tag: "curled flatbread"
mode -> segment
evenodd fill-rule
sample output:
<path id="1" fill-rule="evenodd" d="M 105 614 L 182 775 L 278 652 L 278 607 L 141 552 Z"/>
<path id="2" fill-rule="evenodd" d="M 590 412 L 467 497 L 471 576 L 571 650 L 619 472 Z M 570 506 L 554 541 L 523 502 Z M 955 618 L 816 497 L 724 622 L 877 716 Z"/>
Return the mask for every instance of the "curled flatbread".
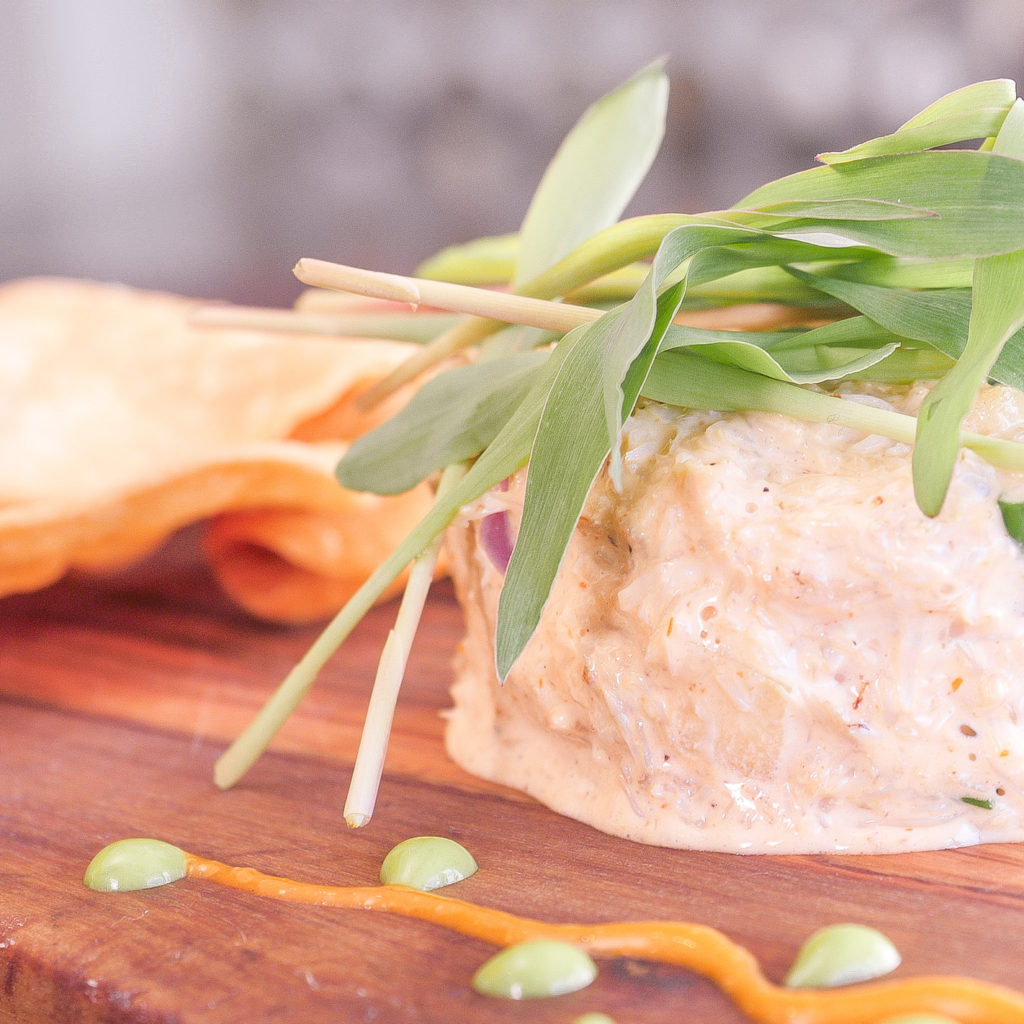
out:
<path id="1" fill-rule="evenodd" d="M 277 621 L 306 621 L 330 616 L 425 512 L 432 498 L 426 485 L 393 499 L 346 492 L 334 479 L 334 467 L 349 442 L 395 408 L 360 414 L 353 399 L 407 357 L 410 346 L 391 341 L 338 339 L 195 327 L 188 320 L 197 303 L 177 296 L 74 280 L 32 279 L 6 284 L 0 295 L 0 595 L 42 588 L 73 569 L 101 570 L 123 566 L 152 550 L 179 528 L 201 520 L 209 523 L 208 556 L 230 596 L 256 615 Z"/>

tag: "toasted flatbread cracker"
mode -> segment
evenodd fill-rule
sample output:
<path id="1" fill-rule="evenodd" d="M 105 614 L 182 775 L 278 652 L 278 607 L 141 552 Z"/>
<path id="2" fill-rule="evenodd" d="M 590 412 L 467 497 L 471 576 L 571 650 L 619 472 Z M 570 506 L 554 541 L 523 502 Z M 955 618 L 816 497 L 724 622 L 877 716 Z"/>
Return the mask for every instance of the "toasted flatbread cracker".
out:
<path id="1" fill-rule="evenodd" d="M 98 570 L 121 566 L 146 554 L 182 526 L 201 520 L 210 522 L 209 556 L 226 589 L 245 608 L 271 620 L 300 621 L 329 616 L 430 506 L 429 487 L 392 499 L 347 492 L 336 483 L 332 472 L 347 443 L 394 409 L 360 414 L 353 399 L 406 358 L 410 347 L 398 342 L 351 340 L 194 327 L 188 321 L 196 303 L 180 297 L 82 281 L 33 278 L 0 287 L 0 595 L 44 587 L 74 568 Z M 275 585 L 269 585 L 268 566 L 274 566 Z"/>

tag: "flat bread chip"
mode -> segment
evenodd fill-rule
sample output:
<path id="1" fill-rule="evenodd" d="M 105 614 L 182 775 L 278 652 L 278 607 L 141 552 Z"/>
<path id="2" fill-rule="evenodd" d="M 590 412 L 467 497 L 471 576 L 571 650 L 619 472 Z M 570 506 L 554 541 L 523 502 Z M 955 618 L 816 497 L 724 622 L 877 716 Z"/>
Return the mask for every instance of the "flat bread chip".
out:
<path id="1" fill-rule="evenodd" d="M 316 337 L 194 327 L 189 321 L 195 301 L 116 285 L 57 279 L 31 279 L 0 287 L 0 595 L 41 588 L 75 568 L 101 570 L 121 566 L 149 552 L 177 529 L 200 520 L 210 520 L 208 551 L 214 571 L 237 602 L 263 618 L 303 622 L 331 615 L 430 507 L 428 486 L 391 499 L 347 492 L 334 480 L 334 468 L 349 441 L 394 411 L 394 405 L 366 416 L 357 410 L 353 399 L 404 360 L 411 347 L 397 342 Z"/>

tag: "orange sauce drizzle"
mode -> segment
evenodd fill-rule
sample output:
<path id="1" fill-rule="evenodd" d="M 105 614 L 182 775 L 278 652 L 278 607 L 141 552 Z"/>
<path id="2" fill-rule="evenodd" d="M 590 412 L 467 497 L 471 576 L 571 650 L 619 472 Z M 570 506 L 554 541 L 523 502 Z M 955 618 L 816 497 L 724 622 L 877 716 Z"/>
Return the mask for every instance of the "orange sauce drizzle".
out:
<path id="1" fill-rule="evenodd" d="M 597 957 L 630 957 L 679 966 L 708 978 L 757 1024 L 876 1024 L 893 1015 L 930 1013 L 948 1016 L 964 1024 L 1024 1024 L 1024 995 L 994 984 L 955 976 L 930 976 L 870 983 L 835 989 L 792 989 L 769 982 L 751 953 L 714 928 L 671 920 L 583 924 L 547 923 L 448 897 L 401 886 L 333 886 L 305 883 L 268 875 L 251 868 L 235 867 L 185 852 L 187 875 L 276 900 L 342 908 L 372 910 L 421 919 L 502 947 L 533 939 L 551 939 L 574 943 Z"/>

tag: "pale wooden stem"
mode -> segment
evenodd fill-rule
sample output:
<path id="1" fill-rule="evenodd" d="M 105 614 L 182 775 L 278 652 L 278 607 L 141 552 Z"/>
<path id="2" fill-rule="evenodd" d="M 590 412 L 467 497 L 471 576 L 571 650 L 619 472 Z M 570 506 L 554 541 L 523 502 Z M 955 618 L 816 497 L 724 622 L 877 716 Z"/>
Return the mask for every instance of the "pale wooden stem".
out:
<path id="1" fill-rule="evenodd" d="M 348 312 L 341 303 L 335 311 L 306 309 L 273 309 L 262 307 L 215 305 L 198 307 L 190 316 L 189 323 L 195 327 L 356 338 L 368 338 L 411 341 L 426 344 L 462 320 L 455 314 L 437 312 L 415 314 L 383 304 L 378 312 L 368 310 L 364 299 L 359 306 L 350 306 Z"/>
<path id="2" fill-rule="evenodd" d="M 440 536 L 411 569 L 395 625 L 389 633 L 383 647 L 364 722 L 344 810 L 345 821 L 352 828 L 363 827 L 372 818 L 383 770 L 393 719 L 413 640 L 434 573 L 437 556 L 441 541 Z"/>
<path id="3" fill-rule="evenodd" d="M 412 566 L 393 629 L 389 633 L 382 651 L 366 715 L 344 810 L 344 817 L 349 827 L 358 828 L 368 823 L 374 810 L 386 755 L 394 713 L 412 645 L 434 575 L 436 563 L 444 537 L 442 532 L 430 545 Z M 439 497 L 464 473 L 464 466 L 457 465 L 446 468 L 438 487 Z"/>
<path id="4" fill-rule="evenodd" d="M 527 297 L 488 289 L 366 270 L 304 257 L 295 266 L 294 273 L 301 282 L 308 285 L 372 296 L 377 298 L 408 303 L 414 307 L 426 306 L 564 333 L 580 325 L 598 319 L 603 312 L 592 308 Z"/>

